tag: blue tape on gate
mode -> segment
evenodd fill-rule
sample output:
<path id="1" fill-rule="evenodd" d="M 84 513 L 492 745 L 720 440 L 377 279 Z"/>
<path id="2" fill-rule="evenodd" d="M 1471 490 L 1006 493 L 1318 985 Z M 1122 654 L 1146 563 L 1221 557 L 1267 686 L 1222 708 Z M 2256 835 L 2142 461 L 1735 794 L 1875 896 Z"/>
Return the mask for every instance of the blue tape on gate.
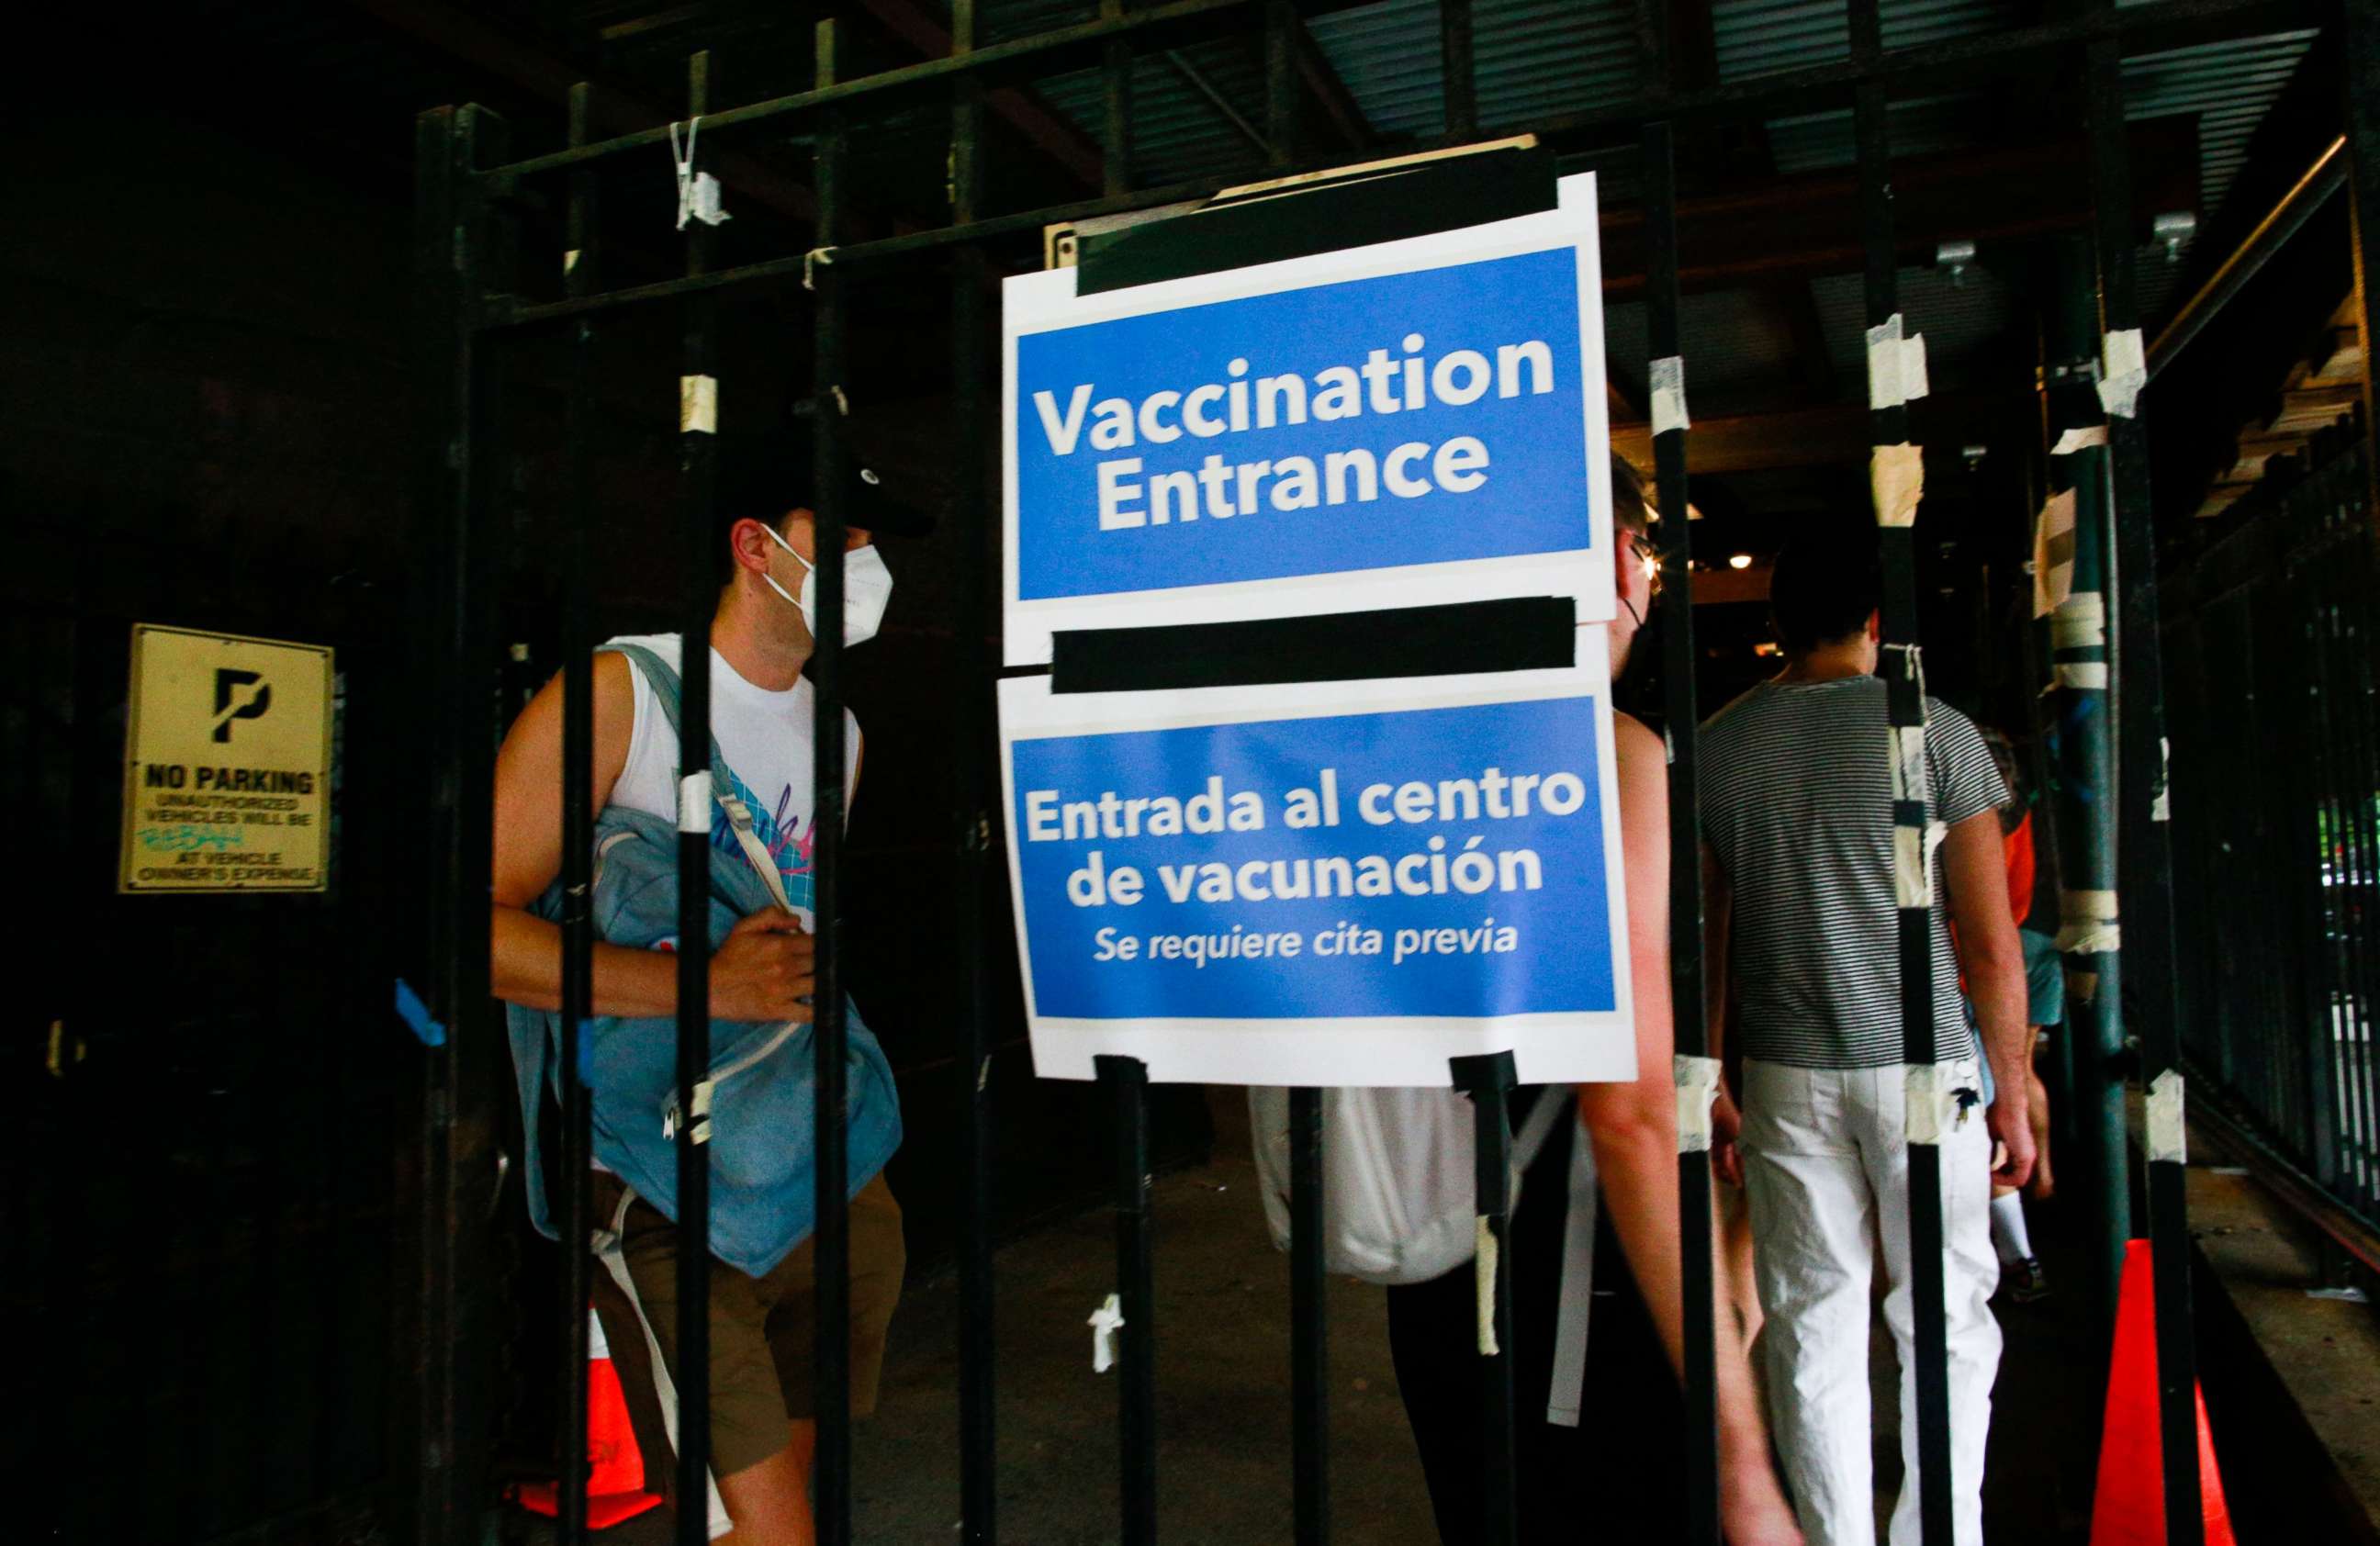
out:
<path id="1" fill-rule="evenodd" d="M 401 976 L 395 983 L 395 1011 L 407 1027 L 426 1046 L 438 1047 L 446 1044 L 446 1030 L 443 1023 L 431 1016 L 425 1003 Z"/>

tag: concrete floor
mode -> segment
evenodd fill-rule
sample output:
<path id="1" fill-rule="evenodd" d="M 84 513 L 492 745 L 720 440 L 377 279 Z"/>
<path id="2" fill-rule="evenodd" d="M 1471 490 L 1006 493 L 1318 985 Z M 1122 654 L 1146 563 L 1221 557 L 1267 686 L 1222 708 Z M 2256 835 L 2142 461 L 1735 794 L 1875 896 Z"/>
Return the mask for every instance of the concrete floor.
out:
<path id="1" fill-rule="evenodd" d="M 2317 1232 L 2241 1166 L 2200 1161 L 2201 1153 L 2220 1159 L 2221 1146 L 2193 1126 L 2188 1196 L 2192 1232 L 2198 1244 L 2199 1344 L 2218 1458 L 2235 1519 L 2257 1522 L 2280 1516 L 2322 1522 L 2298 1538 L 2356 1542 L 2380 1541 L 2380 1320 L 2361 1289 L 2343 1292 Z"/>
<path id="2" fill-rule="evenodd" d="M 1234 1144 L 1203 1168 L 1160 1178 L 1155 1185 L 1160 1536 L 1171 1542 L 1279 1542 L 1286 1539 L 1290 1508 L 1287 1262 L 1267 1238 L 1245 1147 Z M 1089 1314 L 1113 1287 L 1112 1218 L 1103 1211 L 1049 1227 L 1002 1249 L 998 1259 L 999 1530 L 1003 1546 L 1087 1546 L 1117 1539 L 1117 1379 L 1092 1372 Z M 911 1286 L 901 1310 L 878 1413 L 855 1441 L 855 1536 L 870 1541 L 919 1542 L 949 1539 L 959 1515 L 955 1279 Z M 1427 1497 L 1390 1371 L 1381 1291 L 1348 1281 L 1330 1285 L 1333 1508 L 1338 1539 L 1390 1546 L 1433 1546 Z"/>
<path id="3" fill-rule="evenodd" d="M 1265 1233 L 1245 1143 L 1225 1136 L 1211 1165 L 1160 1179 L 1156 1185 L 1160 1538 L 1205 1546 L 1279 1546 L 1290 1520 L 1287 1268 Z M 1087 1546 L 1116 1540 L 1116 1383 L 1090 1371 L 1087 1315 L 1111 1287 L 1113 1235 L 1103 1211 L 1051 1227 L 1005 1247 L 999 1255 L 1000 1538 L 1005 1546 Z M 1998 1305 L 2007 1339 L 1988 1465 L 1987 1527 L 1993 1540 L 2038 1546 L 2085 1540 L 2098 1429 L 2099 1355 L 2079 1293 L 2029 1306 Z M 856 1455 L 856 1537 L 871 1542 L 945 1540 L 958 1518 L 955 1281 L 914 1286 L 905 1299 L 878 1418 L 859 1432 Z M 1390 1368 L 1381 1292 L 1340 1280 L 1330 1286 L 1334 1539 L 1365 1546 L 1437 1546 L 1427 1497 Z M 1880 1523 L 1900 1477 L 1896 1364 L 1880 1323 L 1871 1361 Z M 2035 1238 L 2055 1281 L 2082 1281 L 2055 1204 L 2035 1208 Z"/>
<path id="4" fill-rule="evenodd" d="M 1212 1164 L 1159 1178 L 1155 1188 L 1160 1538 L 1192 1546 L 1281 1546 L 1290 1521 L 1287 1265 L 1267 1238 L 1245 1139 L 1224 1127 Z M 1117 1539 L 1116 1378 L 1091 1372 L 1088 1315 L 1113 1287 L 1111 1216 L 1101 1210 L 1033 1232 L 998 1252 L 999 1537 L 1003 1546 L 1092 1546 Z M 2007 1339 L 1988 1460 L 1987 1531 L 1993 1541 L 2052 1546 L 2086 1540 L 2103 1370 L 2081 1293 L 2066 1292 L 2036 1306 L 1998 1305 Z M 855 1539 L 908 1546 L 953 1540 L 959 1515 L 956 1282 L 951 1274 L 910 1285 L 897 1317 L 877 1416 L 856 1431 Z M 1438 1539 L 1390 1363 L 1383 1298 L 1378 1289 L 1342 1280 L 1330 1285 L 1334 1540 L 1355 1546 L 1434 1546 Z M 1900 1475 L 1895 1365 L 1880 1332 L 1872 1362 L 1879 1517 L 1888 1506 Z M 2035 1209 L 2034 1236 L 2056 1282 L 2082 1283 L 2056 1205 Z M 665 1513 L 658 1510 L 602 1538 L 624 1545 L 668 1540 Z"/>

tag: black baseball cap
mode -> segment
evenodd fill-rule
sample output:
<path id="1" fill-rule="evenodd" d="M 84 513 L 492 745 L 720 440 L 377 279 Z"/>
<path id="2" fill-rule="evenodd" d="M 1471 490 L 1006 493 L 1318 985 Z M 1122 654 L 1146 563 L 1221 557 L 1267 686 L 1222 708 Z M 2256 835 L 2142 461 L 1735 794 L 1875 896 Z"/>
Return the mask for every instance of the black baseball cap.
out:
<path id="1" fill-rule="evenodd" d="M 810 424 L 798 422 L 781 431 L 721 436 L 716 450 L 715 510 L 727 522 L 748 516 L 771 523 L 795 508 L 815 508 L 817 488 Z M 840 459 L 841 513 L 846 525 L 874 533 L 905 537 L 927 535 L 935 525 L 933 512 L 920 501 L 899 498 L 880 472 L 846 447 Z"/>

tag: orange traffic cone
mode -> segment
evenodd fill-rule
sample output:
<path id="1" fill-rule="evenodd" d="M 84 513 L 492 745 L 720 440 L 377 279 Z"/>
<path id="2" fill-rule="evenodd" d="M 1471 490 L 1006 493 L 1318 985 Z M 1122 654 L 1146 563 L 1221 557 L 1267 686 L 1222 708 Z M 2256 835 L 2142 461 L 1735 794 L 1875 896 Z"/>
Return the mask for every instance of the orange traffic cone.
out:
<path id="1" fill-rule="evenodd" d="M 653 1508 L 662 1501 L 658 1492 L 648 1492 L 644 1462 L 629 1419 L 623 1388 L 598 1321 L 590 1312 L 590 1358 L 589 1370 L 588 1448 L 591 1472 L 588 1480 L 588 1522 L 592 1528 L 602 1529 Z M 516 1484 L 511 1494 L 523 1507 L 550 1517 L 558 1515 L 558 1487 L 550 1481 Z"/>
<path id="2" fill-rule="evenodd" d="M 2145 1238 L 2130 1241 L 2120 1286 L 2090 1546 L 2163 1546 L 2167 1539 L 2159 1418 L 2151 1245 Z M 2236 1546 L 2201 1390 L 2197 1394 L 2197 1430 L 2204 1540 L 2207 1546 Z"/>

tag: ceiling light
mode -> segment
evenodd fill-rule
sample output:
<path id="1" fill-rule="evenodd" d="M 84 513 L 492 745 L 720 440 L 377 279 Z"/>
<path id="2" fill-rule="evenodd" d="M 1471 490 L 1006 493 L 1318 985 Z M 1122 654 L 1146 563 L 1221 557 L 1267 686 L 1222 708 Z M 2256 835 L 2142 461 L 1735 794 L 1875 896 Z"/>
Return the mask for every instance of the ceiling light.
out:
<path id="1" fill-rule="evenodd" d="M 1729 566 L 1734 570 L 1741 571 L 1749 569 L 1754 562 L 1752 555 L 1745 553 L 1737 553 L 1730 556 L 1728 561 Z"/>

